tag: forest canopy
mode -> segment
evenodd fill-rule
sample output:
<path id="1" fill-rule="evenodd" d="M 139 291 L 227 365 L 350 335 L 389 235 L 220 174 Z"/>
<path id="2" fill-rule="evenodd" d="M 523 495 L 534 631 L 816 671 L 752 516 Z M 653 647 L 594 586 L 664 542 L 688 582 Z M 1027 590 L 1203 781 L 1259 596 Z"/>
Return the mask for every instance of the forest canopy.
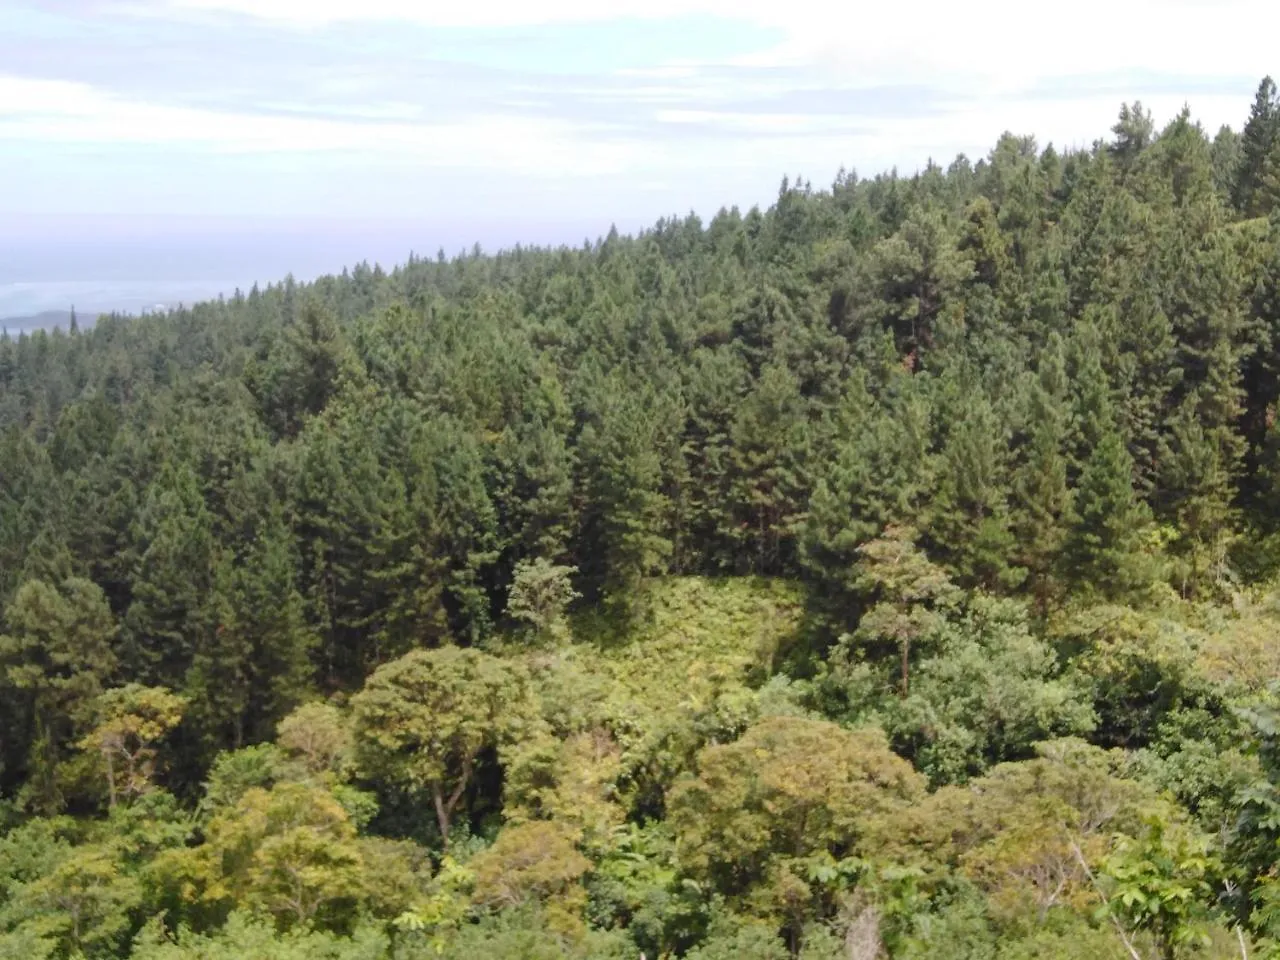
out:
<path id="1" fill-rule="evenodd" d="M 742 960 L 1280 958 L 1280 313 L 1280 95 L 1266 79 L 1241 130 L 1204 131 L 1186 110 L 1160 130 L 1136 102 L 1092 148 L 1065 152 L 1007 133 L 984 159 L 866 178 L 843 171 L 828 190 L 785 178 L 772 207 L 672 219 L 570 248 L 472 252 L 277 284 L 179 310 L 0 340 L 0 957 L 27 960 L 424 960 L 429 957 Z"/>

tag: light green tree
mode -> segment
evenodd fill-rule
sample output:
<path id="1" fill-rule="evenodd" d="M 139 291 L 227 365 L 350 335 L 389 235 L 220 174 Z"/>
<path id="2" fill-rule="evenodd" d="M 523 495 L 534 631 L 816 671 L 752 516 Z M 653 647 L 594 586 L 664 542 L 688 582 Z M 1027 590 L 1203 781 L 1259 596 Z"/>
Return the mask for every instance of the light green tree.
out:
<path id="1" fill-rule="evenodd" d="M 448 844 L 452 823 L 470 785 L 482 751 L 507 745 L 523 732 L 531 720 L 532 703 L 527 673 L 518 665 L 475 650 L 452 648 L 414 651 L 376 670 L 351 703 L 358 765 L 365 775 L 427 795 L 433 806 L 442 842 Z"/>
<path id="2" fill-rule="evenodd" d="M 924 781 L 906 762 L 892 753 L 882 733 L 870 730 L 848 731 L 828 722 L 797 717 L 777 716 L 763 719 L 733 743 L 707 746 L 696 757 L 696 771 L 679 780 L 669 795 L 668 822 L 677 834 L 680 865 L 694 878 L 712 889 L 787 925 L 797 939 L 805 921 L 846 881 L 857 877 L 867 850 L 864 841 L 888 816 L 922 794 Z"/>
<path id="3" fill-rule="evenodd" d="M 118 667 L 113 645 L 117 634 L 116 624 L 102 591 L 90 581 L 72 577 L 58 588 L 38 580 L 24 582 L 5 612 L 6 632 L 0 635 L 0 682 L 14 706 L 21 708 L 30 744 L 27 763 L 25 795 L 33 806 L 44 813 L 54 812 L 61 804 L 64 790 L 60 770 L 75 742 L 92 725 L 94 702 Z"/>
<path id="4" fill-rule="evenodd" d="M 159 743 L 181 720 L 187 702 L 163 688 L 130 684 L 106 691 L 96 701 L 99 722 L 79 744 L 84 751 L 97 753 L 101 757 L 105 772 L 110 806 L 114 808 L 119 801 L 129 802 L 153 790 Z"/>
<path id="5" fill-rule="evenodd" d="M 571 578 L 578 572 L 575 567 L 554 564 L 546 558 L 539 557 L 532 560 L 524 560 L 516 565 L 507 604 L 508 615 L 532 627 L 538 636 L 556 640 L 564 639 L 567 634 L 565 615 L 567 607 L 581 595 L 572 586 Z"/>

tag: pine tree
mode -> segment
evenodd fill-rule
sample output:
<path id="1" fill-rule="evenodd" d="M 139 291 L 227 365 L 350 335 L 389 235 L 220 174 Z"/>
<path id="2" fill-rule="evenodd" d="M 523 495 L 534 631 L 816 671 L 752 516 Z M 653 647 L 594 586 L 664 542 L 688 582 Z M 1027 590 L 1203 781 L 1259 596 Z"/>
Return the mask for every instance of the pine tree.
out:
<path id="1" fill-rule="evenodd" d="M 932 210 L 915 209 L 896 233 L 877 244 L 869 253 L 864 265 L 866 302 L 858 305 L 855 319 L 874 330 L 884 328 L 891 329 L 900 355 L 915 355 L 933 345 L 939 321 L 963 283 L 969 279 L 973 264 L 960 254 L 940 212 Z"/>
<path id="2" fill-rule="evenodd" d="M 0 434 L 0 603 L 6 601 L 18 587 L 29 547 L 42 530 L 55 531 L 61 529 L 61 486 L 47 451 L 31 433 L 14 427 Z"/>
<path id="3" fill-rule="evenodd" d="M 959 578 L 973 584 L 1016 586 L 1027 573 L 1011 563 L 1014 546 L 1007 495 L 1009 481 L 1006 461 L 1010 442 L 989 402 L 975 383 L 964 382 L 960 392 L 967 397 L 962 409 L 956 410 L 938 458 L 938 486 L 930 506 L 927 534 L 940 545 Z"/>
<path id="4" fill-rule="evenodd" d="M 1146 585 L 1150 579 L 1141 539 L 1149 523 L 1148 512 L 1135 493 L 1133 485 L 1133 462 L 1118 432 L 1112 428 L 1100 438 L 1086 461 L 1076 489 L 1069 529 L 1061 556 L 1062 576 L 1078 588 L 1112 599 L 1119 599 L 1136 592 Z"/>
<path id="5" fill-rule="evenodd" d="M 325 683 L 336 687 L 364 676 L 369 670 L 420 643 L 441 637 L 420 618 L 433 618 L 438 611 L 425 602 L 422 563 L 449 556 L 456 565 L 467 563 L 467 549 L 436 540 L 423 542 L 424 531 L 444 530 L 465 541 L 472 526 L 492 524 L 492 511 L 477 503 L 458 515 L 441 506 L 438 490 L 455 475 L 444 453 L 429 451 L 412 499 L 401 471 L 382 461 L 379 434 L 357 416 L 356 396 L 348 397 L 304 430 L 293 498 L 295 535 L 299 538 L 302 574 L 299 586 L 308 603 L 310 620 L 320 634 L 317 656 Z M 483 602 L 473 611 L 469 582 L 475 572 L 462 569 L 453 590 L 461 595 L 459 605 L 474 616 L 486 616 Z M 463 478 L 461 487 L 484 494 L 483 483 L 475 475 Z M 458 461 L 477 474 L 479 466 L 464 457 Z M 364 402 L 377 407 L 372 394 Z"/>
<path id="6" fill-rule="evenodd" d="M 1181 568 L 1177 573 L 1178 584 L 1184 594 L 1227 585 L 1230 576 L 1227 567 L 1227 553 L 1233 538 L 1233 529 L 1237 514 L 1234 504 L 1235 490 L 1232 449 L 1223 449 L 1219 441 L 1222 430 L 1206 430 L 1191 407 L 1183 407 L 1174 419 L 1167 439 L 1163 467 L 1162 488 L 1171 501 L 1168 506 L 1179 537 L 1174 547 L 1181 556 Z"/>
<path id="7" fill-rule="evenodd" d="M 1072 457 L 1076 475 L 1082 470 L 1086 460 L 1107 434 L 1115 430 L 1115 415 L 1110 381 L 1102 365 L 1097 331 L 1087 324 L 1079 324 L 1071 343 L 1071 357 L 1074 415 L 1073 420 Z"/>
<path id="8" fill-rule="evenodd" d="M 179 688 L 196 648 L 212 625 L 210 608 L 214 569 L 214 548 L 212 521 L 201 496 L 196 476 L 187 464 L 166 464 L 157 480 L 149 486 L 132 531 L 136 560 L 132 574 L 132 599 L 124 619 L 124 660 L 130 676 L 151 684 Z"/>
<path id="9" fill-rule="evenodd" d="M 713 348 L 703 347 L 695 352 L 683 389 L 688 405 L 681 445 L 685 466 L 688 495 L 682 505 L 685 515 L 686 539 L 694 542 L 705 566 L 713 570 L 733 570 L 739 562 L 729 492 L 733 476 L 731 432 L 742 397 L 748 388 L 748 366 L 738 352 L 726 345 Z"/>
<path id="10" fill-rule="evenodd" d="M 11 777 L 20 771 L 25 782 L 21 792 L 34 808 L 49 815 L 60 810 L 68 783 L 61 766 L 70 758 L 72 745 L 91 727 L 94 700 L 109 684 L 118 667 L 115 649 L 117 626 L 101 590 L 89 581 L 72 578 L 56 586 L 36 579 L 25 582 L 5 611 L 4 632 L 0 634 L 0 682 L 13 736 L 5 736 L 6 771 Z M 15 758 L 10 751 L 28 746 L 26 757 Z"/>
<path id="11" fill-rule="evenodd" d="M 1249 475 L 1244 478 L 1245 491 L 1251 496 L 1259 494 L 1267 485 L 1268 470 L 1260 466 L 1265 462 L 1270 463 L 1277 403 L 1280 399 L 1280 213 L 1272 213 L 1266 234 L 1255 238 L 1251 258 L 1253 266 L 1248 274 L 1251 291 L 1249 306 L 1249 337 L 1252 347 L 1244 364 L 1242 380 L 1245 411 L 1242 420 L 1242 428 L 1247 444 Z"/>
<path id="12" fill-rule="evenodd" d="M 242 556 L 225 555 L 217 565 L 213 606 L 215 627 L 202 637 L 185 680 L 184 692 L 190 702 L 189 719 L 198 725 L 205 750 L 211 758 L 216 749 L 233 749 L 269 738 L 278 722 L 313 690 L 313 670 L 310 655 L 316 639 L 305 620 L 304 602 L 295 585 L 296 563 L 288 530 L 278 507 L 269 514 Z"/>
<path id="13" fill-rule="evenodd" d="M 502 462 L 499 469 L 504 480 L 493 498 L 501 514 L 499 524 L 525 555 L 564 556 L 574 527 L 572 452 L 561 427 L 536 416 L 532 420 L 504 430 L 498 455 Z"/>
<path id="14" fill-rule="evenodd" d="M 1265 198 L 1262 189 L 1276 161 L 1277 147 L 1280 143 L 1280 103 L 1275 82 L 1268 76 L 1261 81 L 1247 122 L 1241 138 L 1239 163 L 1233 193 L 1233 201 L 1238 211 L 1246 217 L 1262 216 L 1266 215 Z"/>
<path id="15" fill-rule="evenodd" d="M 800 543 L 800 557 L 803 567 L 823 584 L 823 596 L 838 603 L 849 595 L 859 548 L 891 525 L 905 524 L 918 519 L 935 484 L 936 457 L 931 448 L 935 416 L 924 379 L 900 371 L 883 405 L 872 398 L 861 376 L 849 378 L 844 399 L 826 430 L 831 433 L 834 449 L 814 486 Z"/>
<path id="16" fill-rule="evenodd" d="M 1225 556 L 1232 534 L 1238 475 L 1245 451 L 1245 439 L 1239 428 L 1245 397 L 1241 375 L 1250 348 L 1243 312 L 1245 271 L 1235 245 L 1219 232 L 1199 241 L 1187 254 L 1186 267 L 1171 299 L 1184 376 L 1179 388 L 1180 401 L 1162 441 L 1159 495 L 1153 499 L 1161 516 L 1174 521 L 1180 534 L 1176 547 L 1184 559 L 1183 589 L 1188 590 L 1222 582 L 1225 572 Z"/>
<path id="17" fill-rule="evenodd" d="M 1172 190 L 1174 204 L 1185 212 L 1189 208 L 1205 209 L 1206 204 L 1216 208 L 1219 202 L 1215 189 L 1214 149 L 1201 126 L 1191 120 L 1190 107 L 1186 107 L 1166 126 L 1152 148 L 1151 157 L 1155 175 Z"/>
<path id="18" fill-rule="evenodd" d="M 1213 181 L 1215 189 L 1224 203 L 1230 203 L 1241 161 L 1241 136 L 1229 126 L 1223 125 L 1213 140 L 1211 155 L 1213 172 Z"/>
<path id="19" fill-rule="evenodd" d="M 1132 168 L 1138 158 L 1151 144 L 1154 137 L 1154 125 L 1150 112 L 1145 110 L 1140 102 L 1135 101 L 1132 105 L 1126 104 L 1122 106 L 1118 121 L 1112 128 L 1115 138 L 1109 149 L 1120 170 L 1127 171 Z"/>
<path id="20" fill-rule="evenodd" d="M 841 640 L 842 655 L 848 655 L 852 643 L 867 652 L 886 647 L 897 652 L 898 693 L 904 698 L 909 695 L 913 660 L 920 659 L 920 642 L 937 633 L 944 619 L 944 611 L 955 604 L 960 593 L 943 568 L 933 563 L 915 543 L 915 532 L 909 528 L 890 526 L 878 537 L 859 548 L 853 583 L 862 594 L 867 606 L 854 634 Z"/>
<path id="21" fill-rule="evenodd" d="M 537 638 L 562 642 L 568 635 L 565 613 L 568 605 L 581 596 L 572 588 L 572 577 L 578 572 L 573 568 L 553 564 L 543 556 L 532 560 L 523 561 L 516 566 L 506 608 L 507 616 L 531 627 Z"/>
<path id="22" fill-rule="evenodd" d="M 489 632 L 496 611 L 495 566 L 509 544 L 503 541 L 497 509 L 488 491 L 482 447 L 473 434 L 460 424 L 439 424 L 442 432 L 432 441 L 436 499 L 429 524 L 418 523 L 419 531 L 430 529 L 439 533 L 438 549 L 449 560 L 444 580 L 446 601 L 454 634 L 476 642 Z M 414 554 L 418 561 L 411 572 L 416 586 L 428 589 L 417 594 L 414 606 L 424 623 L 432 618 L 430 583 L 423 578 L 431 575 L 430 554 Z M 388 536 L 395 533 L 394 525 L 387 526 Z M 427 541 L 419 539 L 419 545 L 424 548 Z"/>
<path id="23" fill-rule="evenodd" d="M 663 451 L 678 450 L 678 422 L 675 406 L 643 385 L 633 385 L 622 375 L 614 374 L 601 381 L 590 405 L 594 415 L 579 437 L 581 488 L 584 494 L 580 551 L 575 561 L 589 589 L 601 592 L 623 607 L 645 580 L 666 570 L 673 546 L 670 534 L 671 501 L 664 489 Z"/>
<path id="24" fill-rule="evenodd" d="M 255 358 L 245 370 L 245 379 L 258 400 L 263 418 L 279 435 L 294 436 L 307 418 L 317 415 L 338 392 L 341 375 L 351 367 L 350 348 L 333 315 L 316 300 L 307 300 L 296 323 L 290 323 L 278 337 L 270 354 L 261 360 Z M 286 297 L 291 301 L 292 281 L 291 277 L 286 284 Z M 285 306 L 291 321 L 293 312 L 291 303 Z"/>
<path id="25" fill-rule="evenodd" d="M 1068 461 L 1065 448 L 1070 432 L 1070 412 L 1066 402 L 1068 385 L 1061 339 L 1055 335 L 1044 352 L 1037 380 L 1031 387 L 1025 458 L 1015 474 L 1013 485 L 1013 529 L 1018 547 L 1016 555 L 1019 563 L 1029 571 L 1032 592 L 1041 608 L 1047 604 L 1054 592 L 1058 554 L 1063 544 L 1072 501 L 1068 478 Z"/>
<path id="26" fill-rule="evenodd" d="M 754 390 L 742 402 L 731 431 L 733 477 L 730 486 L 734 528 L 729 532 L 738 544 L 740 564 L 749 564 L 746 570 L 761 575 L 779 573 L 790 564 L 793 529 L 808 495 L 801 464 L 805 458 L 805 409 L 796 378 L 788 369 L 779 365 L 766 366 Z"/>

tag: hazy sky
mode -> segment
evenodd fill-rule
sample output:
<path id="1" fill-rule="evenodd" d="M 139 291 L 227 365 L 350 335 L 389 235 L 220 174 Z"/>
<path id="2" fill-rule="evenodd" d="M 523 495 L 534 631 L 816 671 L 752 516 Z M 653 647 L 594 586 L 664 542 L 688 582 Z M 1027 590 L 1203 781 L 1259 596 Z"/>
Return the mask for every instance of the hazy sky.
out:
<path id="1" fill-rule="evenodd" d="M 51 271 L 66 279 L 109 261 L 125 272 L 163 236 L 210 237 L 202 276 L 240 269 L 245 225 L 288 263 L 288 249 L 318 244 L 339 262 L 468 243 L 559 242 L 676 213 L 770 201 L 784 172 L 826 185 L 843 164 L 867 175 L 894 165 L 909 173 L 932 157 L 945 164 L 961 151 L 977 158 L 1007 129 L 1061 145 L 1086 144 L 1107 131 L 1122 100 L 1141 98 L 1163 123 L 1187 101 L 1206 128 L 1242 123 L 1260 76 L 1279 69 L 1280 5 L 1271 0 L 1083 0 L 1053 6 L 1020 2 L 794 0 L 0 0 L 0 281 L 37 280 Z M 61 263 L 50 264 L 57 239 L 72 236 Z"/>

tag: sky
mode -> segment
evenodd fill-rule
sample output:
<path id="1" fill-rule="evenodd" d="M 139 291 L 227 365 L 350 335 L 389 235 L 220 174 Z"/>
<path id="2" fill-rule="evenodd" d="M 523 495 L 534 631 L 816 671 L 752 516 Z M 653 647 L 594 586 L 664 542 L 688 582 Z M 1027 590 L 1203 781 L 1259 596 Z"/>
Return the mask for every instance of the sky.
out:
<path id="1" fill-rule="evenodd" d="M 919 0 L 910 4 L 846 0 L 15 0 L 0 2 L 0 316 L 65 300 L 70 284 L 97 284 L 95 298 L 167 299 L 184 282 L 192 292 L 333 270 L 364 259 L 391 264 L 417 253 L 529 243 L 576 243 L 610 228 L 633 230 L 664 216 L 770 203 L 784 174 L 827 185 L 842 166 L 866 174 L 984 155 L 1006 129 L 1062 146 L 1085 146 L 1108 131 L 1122 102 L 1140 99 L 1164 123 L 1186 103 L 1207 129 L 1242 124 L 1260 77 L 1279 70 L 1280 4 L 1259 0 L 1088 0 L 1053 7 L 1002 0 Z"/>

